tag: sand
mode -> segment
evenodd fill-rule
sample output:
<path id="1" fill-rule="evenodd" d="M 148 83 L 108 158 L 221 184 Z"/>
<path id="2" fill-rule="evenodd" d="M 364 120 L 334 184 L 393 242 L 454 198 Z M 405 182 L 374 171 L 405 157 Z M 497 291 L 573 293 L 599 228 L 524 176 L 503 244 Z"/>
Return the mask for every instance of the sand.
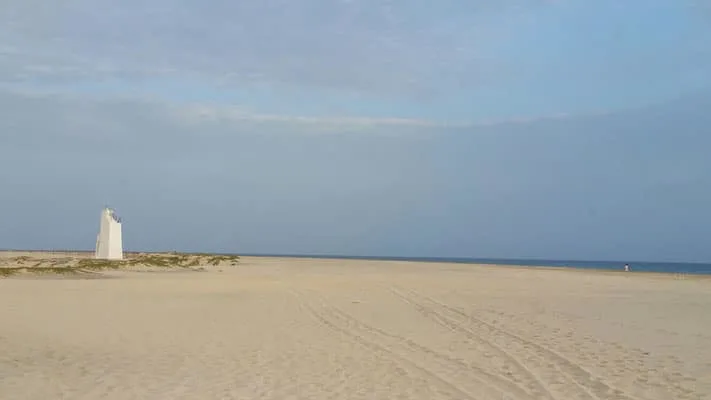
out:
<path id="1" fill-rule="evenodd" d="M 0 280 L 0 399 L 493 399 L 601 399 L 646 399 L 675 400 L 711 398 L 711 279 L 654 275 L 424 263 L 262 258 L 243 258 L 239 266 L 198 272 L 104 272 L 110 279 L 46 279 L 15 277 Z"/>

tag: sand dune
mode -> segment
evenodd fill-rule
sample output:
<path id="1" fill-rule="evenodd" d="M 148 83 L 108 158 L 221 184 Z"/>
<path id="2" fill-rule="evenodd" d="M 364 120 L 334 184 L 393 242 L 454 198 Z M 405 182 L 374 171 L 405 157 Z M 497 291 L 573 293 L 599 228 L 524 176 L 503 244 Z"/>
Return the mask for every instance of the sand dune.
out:
<path id="1" fill-rule="evenodd" d="M 0 251 L 0 277 L 19 276 L 32 276 L 43 275 L 55 278 L 64 276 L 83 277 L 93 276 L 100 272 L 112 270 L 133 271 L 158 271 L 188 269 L 198 269 L 202 270 L 211 267 L 222 267 L 238 265 L 239 256 L 192 253 L 149 253 L 131 252 L 124 253 L 124 260 L 109 260 L 95 259 L 93 252 L 79 252 L 59 251 L 55 252 L 39 251 Z"/>
<path id="2" fill-rule="evenodd" d="M 711 280 L 647 275 L 418 263 L 262 258 L 243 258 L 239 266 L 204 272 L 166 273 L 109 271 L 105 275 L 116 279 L 0 279 L 0 399 L 439 399 L 678 400 L 711 398 Z"/>

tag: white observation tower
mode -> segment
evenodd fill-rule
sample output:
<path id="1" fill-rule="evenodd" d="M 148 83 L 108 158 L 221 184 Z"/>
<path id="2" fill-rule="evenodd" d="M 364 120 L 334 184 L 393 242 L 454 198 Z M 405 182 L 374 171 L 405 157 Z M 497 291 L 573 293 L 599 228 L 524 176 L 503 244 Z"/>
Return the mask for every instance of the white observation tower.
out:
<path id="1" fill-rule="evenodd" d="M 95 255 L 95 259 L 119 260 L 123 259 L 122 238 L 122 232 L 121 219 L 116 215 L 114 210 L 109 208 L 105 208 L 102 212 L 100 223 L 100 230 L 97 237 Z"/>

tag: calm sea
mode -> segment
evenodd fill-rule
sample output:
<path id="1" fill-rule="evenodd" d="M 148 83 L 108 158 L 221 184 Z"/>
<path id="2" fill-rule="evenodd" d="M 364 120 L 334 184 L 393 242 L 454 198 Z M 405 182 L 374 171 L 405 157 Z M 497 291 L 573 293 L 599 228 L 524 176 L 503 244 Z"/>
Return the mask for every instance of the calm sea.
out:
<path id="1" fill-rule="evenodd" d="M 560 267 L 587 269 L 615 270 L 622 271 L 625 263 L 629 264 L 632 271 L 646 272 L 711 275 L 711 263 L 650 262 L 618 261 L 585 261 L 563 260 L 517 259 L 471 258 L 457 258 L 425 257 L 421 258 L 399 257 L 340 256 L 332 255 L 276 255 L 255 254 L 251 256 L 308 258 L 337 259 L 369 260 L 413 261 L 430 262 L 440 262 L 470 264 L 488 264 L 517 266 Z"/>

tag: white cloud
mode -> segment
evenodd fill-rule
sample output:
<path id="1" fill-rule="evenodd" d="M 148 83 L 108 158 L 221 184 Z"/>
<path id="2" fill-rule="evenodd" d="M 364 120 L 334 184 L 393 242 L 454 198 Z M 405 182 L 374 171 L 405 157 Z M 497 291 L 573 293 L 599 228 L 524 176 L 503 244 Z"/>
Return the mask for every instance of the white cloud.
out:
<path id="1" fill-rule="evenodd" d="M 420 119 L 396 118 L 350 117 L 345 116 L 339 117 L 326 117 L 286 115 L 262 113 L 250 111 L 249 108 L 199 104 L 182 106 L 174 106 L 170 108 L 174 117 L 187 123 L 195 124 L 217 122 L 225 122 L 238 123 L 242 122 L 285 123 L 303 125 L 319 125 L 332 128 L 345 127 L 381 127 L 393 126 L 416 127 L 445 127 L 449 124 Z"/>
<path id="2" fill-rule="evenodd" d="M 165 106 L 164 110 L 171 119 L 186 126 L 198 127 L 202 125 L 219 124 L 223 126 L 248 126 L 277 128 L 295 133 L 313 132 L 344 133 L 359 132 L 377 134 L 440 132 L 444 129 L 459 129 L 463 130 L 506 125 L 523 125 L 547 120 L 551 121 L 579 117 L 563 113 L 532 117 L 517 117 L 466 122 L 462 121 L 442 121 L 412 118 L 341 116 L 313 116 L 276 114 L 256 112 L 248 107 L 214 105 L 215 104 L 190 104 Z M 607 113 L 599 113 L 595 115 L 603 115 Z"/>
<path id="3" fill-rule="evenodd" d="M 102 99 L 37 89 L 4 89 L 0 85 L 0 113 L 4 129 L 0 129 L 0 136 L 7 135 L 31 142 L 48 138 L 93 138 L 97 140 L 139 142 L 145 139 L 180 137 L 184 138 L 223 137 L 234 135 L 269 135 L 273 134 L 294 136 L 315 134 L 324 135 L 356 134 L 370 136 L 397 136 L 436 135 L 457 130 L 468 133 L 476 133 L 476 129 L 504 125 L 523 125 L 543 120 L 552 120 L 570 118 L 565 114 L 531 118 L 514 118 L 468 122 L 444 121 L 410 118 L 354 116 L 343 115 L 329 116 L 282 114 L 262 112 L 246 106 L 228 106 L 204 103 L 179 104 L 151 98 Z"/>
<path id="4" fill-rule="evenodd" d="M 279 0 L 217 1 L 206 3 L 194 1 L 144 1 L 70 0 L 48 4 L 22 0 L 4 0 L 0 17 L 0 37 L 9 44 L 0 59 L 0 71 L 4 80 L 19 81 L 26 79 L 74 79 L 81 75 L 97 78 L 161 74 L 195 74 L 233 84 L 242 84 L 255 80 L 319 86 L 371 92 L 410 94 L 434 90 L 436 81 L 444 76 L 463 85 L 472 84 L 486 67 L 479 47 L 495 40 L 493 32 L 480 28 L 493 9 L 502 10 L 506 5 L 545 4 L 543 0 L 510 0 L 493 6 L 487 1 L 449 3 L 438 16 L 432 16 L 432 5 L 398 0 L 366 0 L 347 2 L 328 0 L 287 1 Z"/>

